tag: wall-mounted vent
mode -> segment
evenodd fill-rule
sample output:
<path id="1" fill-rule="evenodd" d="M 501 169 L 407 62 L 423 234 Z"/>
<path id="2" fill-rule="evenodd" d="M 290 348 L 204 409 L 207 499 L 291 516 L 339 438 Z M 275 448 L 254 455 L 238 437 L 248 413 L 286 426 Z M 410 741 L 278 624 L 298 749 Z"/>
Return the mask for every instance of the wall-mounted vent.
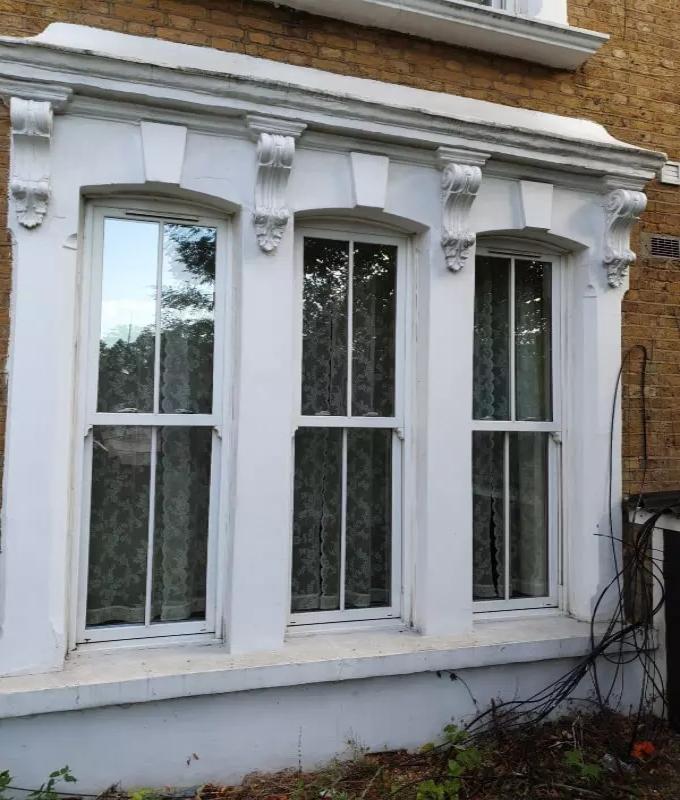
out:
<path id="1" fill-rule="evenodd" d="M 661 182 L 665 184 L 676 185 L 680 185 L 680 162 L 676 161 L 667 161 L 661 170 L 660 177 Z"/>
<path id="2" fill-rule="evenodd" d="M 650 237 L 649 246 L 649 250 L 650 256 L 659 258 L 672 259 L 680 259 L 680 238 L 661 235 L 654 235 Z"/>

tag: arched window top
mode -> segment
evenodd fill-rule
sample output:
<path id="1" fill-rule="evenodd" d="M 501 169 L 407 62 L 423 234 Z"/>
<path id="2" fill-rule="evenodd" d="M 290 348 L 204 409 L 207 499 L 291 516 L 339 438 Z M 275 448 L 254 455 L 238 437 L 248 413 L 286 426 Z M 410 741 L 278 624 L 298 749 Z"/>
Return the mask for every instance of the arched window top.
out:
<path id="1" fill-rule="evenodd" d="M 586 245 L 550 232 L 532 231 L 501 230 L 477 233 L 477 251 L 505 253 L 511 255 L 533 256 L 537 258 L 544 257 L 557 257 L 585 249 Z"/>
<path id="2" fill-rule="evenodd" d="M 242 209 L 238 203 L 218 196 L 180 187 L 163 184 L 146 183 L 142 184 L 94 185 L 81 187 L 81 194 L 85 200 L 95 205 L 121 206 L 131 210 L 138 210 L 178 216 L 223 217 L 230 216 Z"/>
<path id="3" fill-rule="evenodd" d="M 332 209 L 299 210 L 295 216 L 296 225 L 303 225 L 307 227 L 317 227 L 345 232 L 349 230 L 359 234 L 375 234 L 403 236 L 422 233 L 429 228 L 418 221 L 392 214 L 376 209 L 353 208 L 349 209 Z"/>

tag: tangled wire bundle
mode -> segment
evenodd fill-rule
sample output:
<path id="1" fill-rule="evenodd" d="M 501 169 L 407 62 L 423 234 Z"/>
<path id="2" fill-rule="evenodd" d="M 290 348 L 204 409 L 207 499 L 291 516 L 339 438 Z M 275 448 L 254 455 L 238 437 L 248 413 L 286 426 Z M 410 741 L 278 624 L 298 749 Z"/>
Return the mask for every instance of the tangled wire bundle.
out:
<path id="1" fill-rule="evenodd" d="M 590 624 L 591 650 L 562 677 L 528 698 L 497 703 L 479 714 L 467 724 L 466 729 L 474 738 L 480 738 L 501 727 L 505 731 L 536 725 L 546 719 L 571 697 L 584 679 L 590 676 L 594 685 L 595 701 L 602 711 L 618 710 L 623 692 L 624 668 L 637 662 L 640 666 L 641 682 L 631 743 L 635 741 L 640 722 L 644 714 L 660 702 L 665 717 L 666 703 L 663 676 L 656 663 L 653 620 L 663 607 L 665 600 L 662 564 L 653 548 L 653 532 L 661 516 L 673 509 L 665 508 L 656 512 L 643 523 L 632 545 L 615 536 L 613 490 L 613 457 L 616 414 L 623 370 L 633 352 L 640 351 L 642 358 L 640 378 L 640 389 L 643 438 L 643 477 L 635 509 L 634 520 L 641 507 L 648 460 L 645 390 L 648 355 L 646 348 L 637 344 L 625 353 L 618 375 L 612 406 L 610 436 L 609 478 L 608 482 L 609 530 L 607 534 L 595 534 L 609 539 L 614 567 L 614 576 L 600 594 L 594 606 Z M 631 622 L 626 603 L 626 587 L 637 587 L 640 593 L 640 612 Z M 598 623 L 602 608 L 613 608 L 606 623 Z M 613 667 L 607 679 L 602 675 L 603 662 Z M 612 702 L 619 686 L 618 702 Z"/>

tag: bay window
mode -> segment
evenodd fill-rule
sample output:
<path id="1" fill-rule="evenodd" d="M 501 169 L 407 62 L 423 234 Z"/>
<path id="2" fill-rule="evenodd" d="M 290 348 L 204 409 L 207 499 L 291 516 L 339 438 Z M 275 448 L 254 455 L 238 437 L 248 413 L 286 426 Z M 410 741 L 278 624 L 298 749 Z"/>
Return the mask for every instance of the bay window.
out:
<path id="1" fill-rule="evenodd" d="M 559 373 L 559 286 L 557 262 L 550 258 L 490 251 L 476 256 L 473 403 L 473 592 L 480 611 L 556 606 L 558 551 L 558 522 L 560 406 L 556 380 Z"/>
<path id="2" fill-rule="evenodd" d="M 151 208 L 93 207 L 88 214 L 92 257 L 84 279 L 89 288 L 87 374 L 83 468 L 83 522 L 78 641 L 96 641 L 210 632 L 215 631 L 215 523 L 218 500 L 222 389 L 223 320 L 218 299 L 222 290 L 223 223 L 188 213 L 168 214 Z"/>
<path id="3" fill-rule="evenodd" d="M 402 262 L 404 243 L 392 238 L 311 230 L 301 234 L 299 252 L 302 287 L 300 414 L 296 436 L 293 513 L 291 624 L 301 624 L 399 616 L 401 543 L 400 527 L 401 445 L 404 422 L 402 388 L 404 367 Z"/>

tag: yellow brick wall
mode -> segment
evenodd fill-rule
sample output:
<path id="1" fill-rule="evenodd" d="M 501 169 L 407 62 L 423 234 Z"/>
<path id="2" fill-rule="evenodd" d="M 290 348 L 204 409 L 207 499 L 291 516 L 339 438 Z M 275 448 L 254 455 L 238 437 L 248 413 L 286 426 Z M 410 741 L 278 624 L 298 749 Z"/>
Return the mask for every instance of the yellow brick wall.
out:
<path id="1" fill-rule="evenodd" d="M 569 0 L 571 24 L 611 34 L 611 41 L 575 74 L 426 41 L 395 33 L 360 27 L 247 0 L 0 0 L 0 34 L 18 36 L 34 35 L 52 21 L 74 22 L 129 33 L 212 47 L 348 74 L 573 116 L 584 116 L 604 124 L 613 135 L 629 142 L 666 151 L 673 158 L 680 159 L 680 85 L 678 81 L 680 28 L 677 0 Z M 640 343 L 648 347 L 650 356 L 647 396 L 650 461 L 645 490 L 680 489 L 680 330 L 680 263 L 641 259 L 632 271 L 630 290 L 625 301 L 624 346 Z M 639 358 L 636 354 L 626 371 L 624 393 L 624 479 L 626 491 L 637 492 L 642 481 Z M 649 204 L 641 230 L 680 234 L 680 189 L 655 184 L 649 188 Z M 4 363 L 8 341 L 11 252 L 6 230 L 0 234 L 0 361 Z M 0 168 L 6 181 L 8 158 L 7 112 L 0 111 Z M 5 414 L 4 395 L 0 396 L 0 453 L 3 443 Z M 0 221 L 6 218 L 6 191 L 0 191 Z"/>

